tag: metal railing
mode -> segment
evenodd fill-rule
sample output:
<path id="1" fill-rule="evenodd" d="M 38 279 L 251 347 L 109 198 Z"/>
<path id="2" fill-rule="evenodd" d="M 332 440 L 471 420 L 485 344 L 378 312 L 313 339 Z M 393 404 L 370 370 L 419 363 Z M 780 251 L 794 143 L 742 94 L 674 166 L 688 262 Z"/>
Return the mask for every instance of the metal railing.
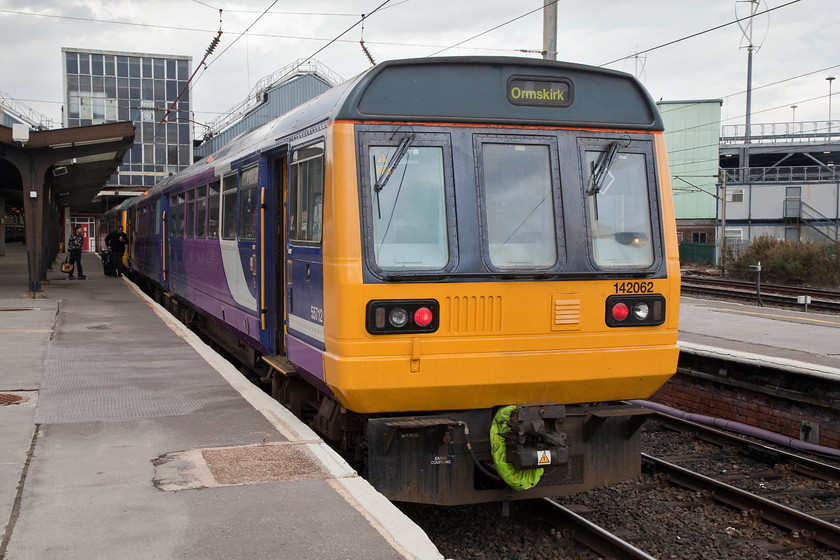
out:
<path id="1" fill-rule="evenodd" d="M 766 123 L 750 124 L 750 141 L 755 144 L 796 143 L 824 143 L 833 141 L 840 141 L 840 120 L 809 121 L 776 123 Z M 733 144 L 743 144 L 746 139 L 746 124 L 722 125 L 720 141 L 722 145 Z"/>
<path id="2" fill-rule="evenodd" d="M 247 98 L 232 108 L 225 114 L 208 124 L 207 134 L 211 135 L 221 131 L 247 113 L 251 109 L 263 102 L 263 93 L 270 88 L 294 77 L 310 73 L 317 74 L 334 86 L 345 81 L 342 77 L 318 61 L 299 59 L 258 80 L 252 89 Z"/>
<path id="3" fill-rule="evenodd" d="M 764 168 L 755 167 L 725 168 L 728 183 L 750 183 L 771 182 L 833 182 L 840 181 L 840 169 L 830 166 L 811 165 L 813 166 L 783 166 Z"/>

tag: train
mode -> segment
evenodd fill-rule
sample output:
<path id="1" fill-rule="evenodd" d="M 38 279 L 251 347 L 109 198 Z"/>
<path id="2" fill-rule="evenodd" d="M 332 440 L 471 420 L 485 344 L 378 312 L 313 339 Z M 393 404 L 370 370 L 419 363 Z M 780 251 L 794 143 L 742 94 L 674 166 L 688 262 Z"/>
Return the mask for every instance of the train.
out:
<path id="1" fill-rule="evenodd" d="M 677 238 L 661 117 L 650 95 L 633 75 L 584 65 L 514 57 L 443 57 L 385 61 L 264 125 L 244 133 L 216 152 L 102 215 L 102 233 L 123 224 L 130 240 L 123 263 L 134 280 L 241 363 L 243 372 L 259 378 L 271 394 L 341 450 L 379 492 L 396 501 L 451 505 L 566 495 L 634 477 L 640 470 L 640 428 L 648 411 L 626 401 L 650 397 L 676 371 L 680 276 Z"/>

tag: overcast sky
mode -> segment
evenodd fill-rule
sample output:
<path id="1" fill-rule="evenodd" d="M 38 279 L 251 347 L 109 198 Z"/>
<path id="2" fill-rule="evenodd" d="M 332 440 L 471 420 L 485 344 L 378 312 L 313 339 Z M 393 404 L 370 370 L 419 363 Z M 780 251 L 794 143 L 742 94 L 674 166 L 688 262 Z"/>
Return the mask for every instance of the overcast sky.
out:
<path id="1" fill-rule="evenodd" d="M 299 59 L 313 57 L 346 79 L 371 66 L 359 43 L 362 38 L 375 60 L 442 55 L 540 56 L 528 52 L 542 49 L 542 0 L 391 0 L 376 11 L 385 0 L 278 0 L 272 5 L 272 0 L 0 0 L 0 90 L 60 123 L 62 100 L 61 47 L 192 56 L 194 70 L 219 27 L 219 8 L 222 12 L 222 40 L 203 71 L 198 72 L 192 91 L 196 122 L 210 122 L 245 98 L 257 80 Z M 676 1 L 672 0 L 558 0 L 558 60 L 599 65 L 636 74 L 657 100 L 723 99 L 723 124 L 743 124 L 746 104 L 747 43 L 735 19 L 749 14 L 751 2 L 731 0 Z M 778 8 L 755 19 L 753 35 L 753 122 L 790 122 L 794 115 L 790 105 L 797 105 L 796 121 L 829 119 L 828 75 L 840 75 L 840 3 L 836 0 L 762 0 L 758 11 Z M 327 44 L 372 11 L 363 28 L 359 24 L 331 45 Z M 832 118 L 840 120 L 840 103 L 834 103 Z M 838 101 L 839 80 L 831 88 Z M 668 46 L 654 47 L 699 34 Z M 634 59 L 631 55 L 654 48 Z"/>

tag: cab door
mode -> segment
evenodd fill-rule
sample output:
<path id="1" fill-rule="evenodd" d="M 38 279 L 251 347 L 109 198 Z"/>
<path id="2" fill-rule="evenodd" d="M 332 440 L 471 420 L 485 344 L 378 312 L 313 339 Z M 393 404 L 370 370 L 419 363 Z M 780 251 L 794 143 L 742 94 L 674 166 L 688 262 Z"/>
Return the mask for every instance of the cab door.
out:
<path id="1" fill-rule="evenodd" d="M 323 271 L 322 236 L 324 181 L 324 142 L 320 141 L 295 148 L 291 153 L 287 181 L 287 224 L 288 238 L 286 242 L 286 306 L 288 321 L 287 328 L 290 335 L 318 349 L 324 350 Z"/>

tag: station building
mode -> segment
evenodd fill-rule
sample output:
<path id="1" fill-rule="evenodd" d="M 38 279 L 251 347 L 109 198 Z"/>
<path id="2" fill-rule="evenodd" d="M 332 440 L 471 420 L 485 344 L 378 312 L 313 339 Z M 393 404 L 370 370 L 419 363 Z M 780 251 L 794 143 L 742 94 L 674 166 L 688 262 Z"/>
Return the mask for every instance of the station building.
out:
<path id="1" fill-rule="evenodd" d="M 136 131 L 135 142 L 118 171 L 106 184 L 106 189 L 127 192 L 145 190 L 169 175 L 186 167 L 193 161 L 192 144 L 193 133 L 190 115 L 192 108 L 189 88 L 186 87 L 191 74 L 191 57 L 183 56 L 62 48 L 65 108 L 63 118 L 65 128 L 129 121 L 134 123 Z"/>
<path id="2" fill-rule="evenodd" d="M 658 105 L 665 125 L 665 132 L 682 260 L 709 264 L 720 263 L 721 235 L 725 235 L 726 249 L 735 252 L 764 234 L 790 241 L 810 241 L 829 244 L 840 241 L 840 173 L 835 165 L 840 162 L 840 122 L 814 121 L 752 124 L 748 139 L 745 125 L 721 125 L 720 111 L 723 100 L 660 101 Z"/>

